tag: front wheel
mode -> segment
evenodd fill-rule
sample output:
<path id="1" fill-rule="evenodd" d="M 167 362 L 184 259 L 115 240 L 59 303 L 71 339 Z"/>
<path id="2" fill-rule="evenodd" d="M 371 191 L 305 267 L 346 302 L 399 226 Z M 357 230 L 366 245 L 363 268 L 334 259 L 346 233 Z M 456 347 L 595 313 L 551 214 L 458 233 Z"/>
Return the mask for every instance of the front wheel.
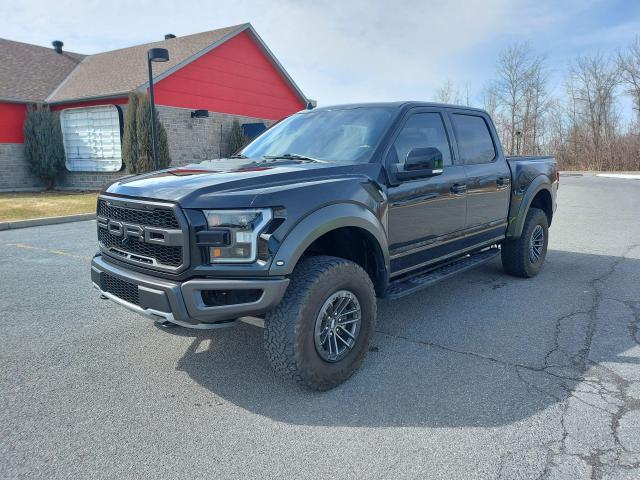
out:
<path id="1" fill-rule="evenodd" d="M 540 209 L 534 208 L 530 208 L 526 216 L 521 237 L 515 240 L 506 240 L 502 243 L 501 250 L 501 257 L 504 270 L 511 275 L 528 278 L 532 277 L 538 274 L 543 264 L 546 257 L 548 242 L 548 223 L 546 214 Z"/>
<path id="2" fill-rule="evenodd" d="M 280 304 L 266 315 L 264 341 L 268 358 L 277 372 L 310 388 L 318 390 L 328 390 L 347 380 L 361 365 L 368 350 L 375 331 L 376 307 L 374 288 L 368 275 L 359 265 L 344 259 L 326 256 L 302 258 L 292 274 L 290 284 Z"/>

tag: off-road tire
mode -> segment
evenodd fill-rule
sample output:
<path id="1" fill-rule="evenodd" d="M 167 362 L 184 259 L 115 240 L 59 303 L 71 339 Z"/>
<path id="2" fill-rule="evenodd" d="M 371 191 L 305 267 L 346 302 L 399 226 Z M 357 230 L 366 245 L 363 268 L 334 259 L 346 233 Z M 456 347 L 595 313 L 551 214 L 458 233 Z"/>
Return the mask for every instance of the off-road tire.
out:
<path id="1" fill-rule="evenodd" d="M 501 257 L 503 268 L 508 274 L 520 277 L 529 278 L 538 274 L 545 260 L 549 238 L 548 233 L 548 223 L 546 214 L 541 209 L 535 208 L 530 208 L 525 219 L 522 234 L 517 240 L 505 240 L 501 246 Z M 544 240 L 541 254 L 537 262 L 533 262 L 530 257 L 530 245 L 534 231 L 538 225 L 542 228 L 544 235 Z"/>
<path id="2" fill-rule="evenodd" d="M 295 268 L 290 278 L 290 283 L 280 304 L 266 315 L 265 321 L 264 342 L 266 353 L 274 369 L 280 374 L 314 390 L 328 390 L 337 386 L 349 378 L 361 365 L 369 349 L 371 341 L 374 336 L 377 310 L 374 288 L 368 274 L 358 265 L 345 259 L 328 256 L 309 256 L 302 259 Z M 323 360 L 318 353 L 314 341 L 314 331 L 316 319 L 324 302 L 334 293 L 346 289 L 356 296 L 361 308 L 361 320 L 359 333 L 353 347 L 343 359 L 332 363 Z"/>

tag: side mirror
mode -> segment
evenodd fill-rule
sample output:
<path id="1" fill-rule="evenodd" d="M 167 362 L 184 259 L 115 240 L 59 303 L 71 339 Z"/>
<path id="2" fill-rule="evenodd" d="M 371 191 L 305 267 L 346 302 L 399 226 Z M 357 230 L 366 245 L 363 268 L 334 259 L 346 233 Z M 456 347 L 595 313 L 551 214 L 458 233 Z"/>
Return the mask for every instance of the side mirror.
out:
<path id="1" fill-rule="evenodd" d="M 426 148 L 413 148 L 408 154 L 405 163 L 405 171 L 426 170 L 431 170 L 442 169 L 443 160 L 442 155 L 439 149 L 432 147 Z"/>
<path id="2" fill-rule="evenodd" d="M 443 172 L 443 159 L 442 152 L 438 149 L 431 146 L 426 148 L 413 148 L 407 155 L 404 165 L 400 165 L 403 169 L 396 169 L 395 174 L 399 180 L 404 180 L 422 178 L 438 175 Z"/>

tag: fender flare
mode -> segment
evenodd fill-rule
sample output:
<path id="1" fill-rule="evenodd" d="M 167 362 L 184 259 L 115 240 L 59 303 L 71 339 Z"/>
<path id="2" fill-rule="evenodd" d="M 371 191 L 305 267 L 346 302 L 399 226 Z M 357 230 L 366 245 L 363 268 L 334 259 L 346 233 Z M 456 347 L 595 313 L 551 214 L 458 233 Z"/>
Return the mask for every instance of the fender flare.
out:
<path id="1" fill-rule="evenodd" d="M 518 239 L 522 233 L 527 213 L 536 195 L 543 190 L 547 190 L 551 195 L 551 185 L 548 180 L 544 175 L 540 175 L 531 182 L 519 203 L 519 206 L 516 214 L 509 217 L 509 225 L 507 231 L 507 238 Z"/>
<path id="2" fill-rule="evenodd" d="M 386 233 L 383 226 L 375 215 L 368 209 L 360 205 L 352 203 L 341 203 L 326 206 L 314 211 L 293 227 L 282 242 L 272 262 L 269 275 L 287 275 L 291 273 L 305 251 L 314 241 L 330 231 L 344 227 L 356 227 L 367 231 L 377 242 L 383 256 L 386 272 L 390 272 L 390 264 Z M 280 266 L 276 263 L 281 261 L 285 263 Z"/>

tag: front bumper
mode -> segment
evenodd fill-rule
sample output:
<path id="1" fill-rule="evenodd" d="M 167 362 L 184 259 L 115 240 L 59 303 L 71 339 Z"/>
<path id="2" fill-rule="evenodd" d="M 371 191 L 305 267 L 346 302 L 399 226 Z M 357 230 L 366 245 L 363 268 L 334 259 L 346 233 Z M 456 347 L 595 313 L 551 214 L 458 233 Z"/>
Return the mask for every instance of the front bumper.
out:
<path id="1" fill-rule="evenodd" d="M 229 325 L 231 321 L 240 317 L 261 315 L 272 309 L 280 302 L 289 283 L 288 278 L 252 279 L 195 279 L 184 282 L 176 282 L 130 271 L 107 262 L 100 254 L 92 259 L 91 270 L 92 282 L 102 295 L 131 310 L 154 320 L 167 321 L 186 327 L 199 329 L 218 328 Z M 207 306 L 203 299 L 202 292 L 208 290 L 232 291 L 237 290 L 261 290 L 256 301 L 226 305 Z"/>

